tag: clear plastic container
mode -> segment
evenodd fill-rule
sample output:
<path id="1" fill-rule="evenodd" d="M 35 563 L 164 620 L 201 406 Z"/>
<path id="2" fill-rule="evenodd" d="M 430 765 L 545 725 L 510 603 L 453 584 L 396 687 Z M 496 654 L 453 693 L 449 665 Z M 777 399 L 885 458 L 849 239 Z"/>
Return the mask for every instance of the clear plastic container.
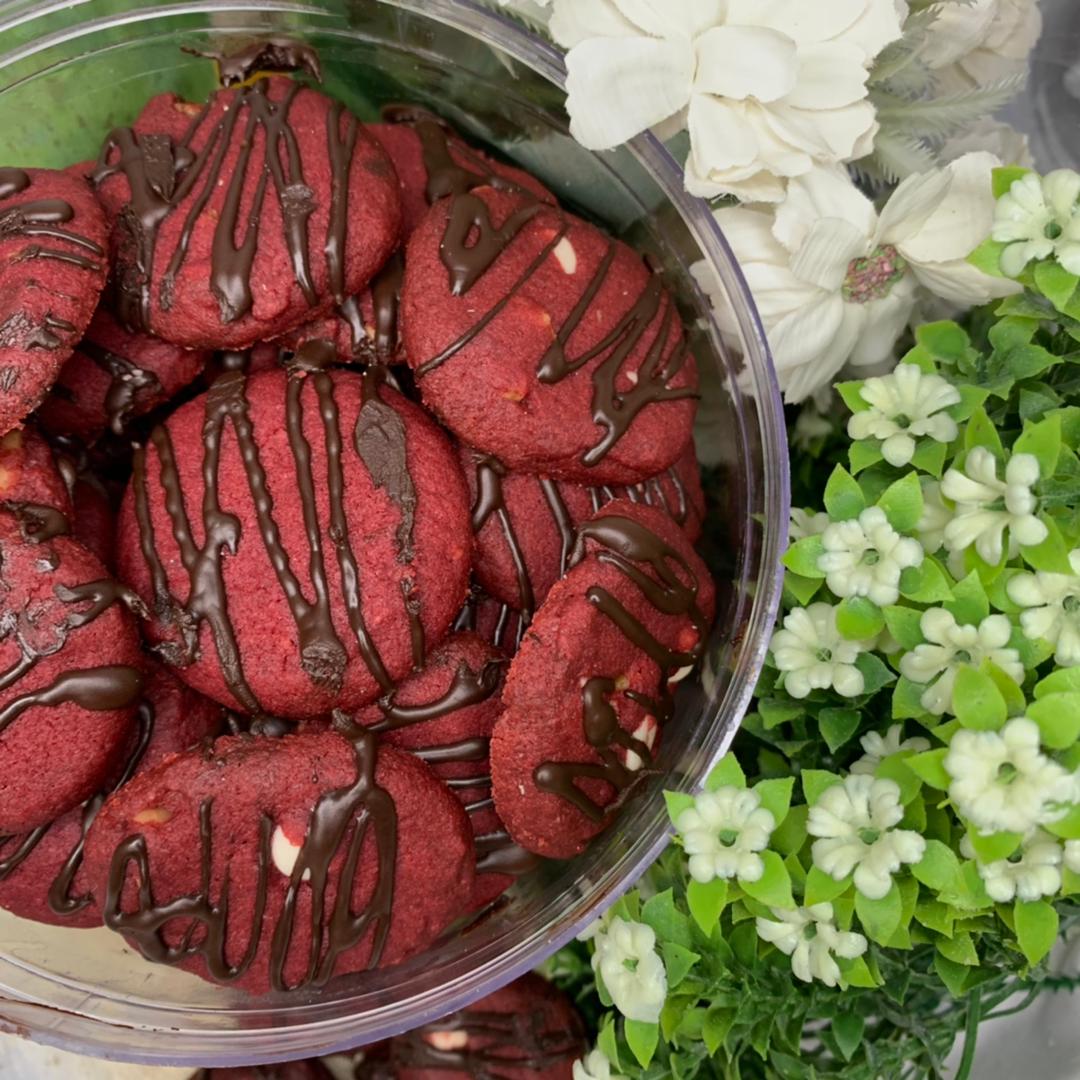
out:
<path id="1" fill-rule="evenodd" d="M 694 791 L 727 747 L 747 706 L 767 645 L 780 591 L 779 558 L 787 538 L 788 492 L 784 418 L 763 335 L 743 279 L 705 204 L 685 195 L 680 169 L 659 142 L 645 135 L 621 151 L 594 156 L 568 137 L 561 53 L 496 12 L 455 0 L 376 2 L 272 0 L 147 4 L 118 0 L 47 3 L 0 2 L 0 146 L 4 164 L 62 165 L 94 155 L 111 124 L 130 121 L 150 94 L 169 88 L 198 97 L 213 88 L 213 66 L 181 51 L 272 32 L 304 39 L 320 50 L 327 88 L 366 118 L 388 100 L 427 102 L 467 133 L 534 171 L 573 207 L 596 218 L 657 260 L 697 331 L 696 350 L 703 373 L 701 455 L 724 470 L 726 504 L 716 509 L 722 556 L 714 560 L 721 606 L 700 677 L 683 683 L 676 720 L 666 732 L 658 774 L 630 801 L 617 825 L 574 861 L 550 864 L 518 885 L 502 907 L 466 931 L 394 970 L 337 980 L 318 992 L 254 998 L 140 959 L 109 931 L 58 930 L 0 914 L 0 1027 L 72 1050 L 147 1063 L 241 1064 L 332 1053 L 408 1029 L 475 1000 L 530 969 L 575 935 L 637 878 L 667 841 L 663 788 Z M 738 317 L 741 342 L 726 347 L 687 268 L 702 257 L 711 261 Z"/>

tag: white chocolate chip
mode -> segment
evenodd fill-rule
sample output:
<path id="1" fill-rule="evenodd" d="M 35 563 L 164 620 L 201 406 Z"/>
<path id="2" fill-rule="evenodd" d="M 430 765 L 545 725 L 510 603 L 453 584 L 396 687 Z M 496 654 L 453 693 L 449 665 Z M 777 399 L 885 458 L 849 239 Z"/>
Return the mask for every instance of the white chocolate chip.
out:
<path id="1" fill-rule="evenodd" d="M 625 373 L 626 380 L 632 385 L 636 385 L 640 379 L 636 370 L 630 370 Z"/>
<path id="2" fill-rule="evenodd" d="M 302 845 L 292 844 L 281 827 L 277 826 L 272 834 L 271 843 L 271 859 L 277 869 L 287 877 L 291 877 Z M 301 880 L 310 880 L 310 870 L 305 870 Z"/>
<path id="3" fill-rule="evenodd" d="M 657 732 L 657 726 L 652 717 L 646 717 L 631 734 L 634 739 L 645 744 L 651 752 L 655 743 Z M 641 769 L 644 763 L 639 755 L 633 751 L 628 751 L 626 755 L 625 766 L 628 770 L 635 772 Z"/>
<path id="4" fill-rule="evenodd" d="M 461 1031 L 436 1031 L 422 1035 L 426 1042 L 437 1050 L 446 1052 L 460 1050 L 466 1048 L 469 1042 L 468 1033 Z"/>
<path id="5" fill-rule="evenodd" d="M 688 665 L 677 670 L 668 680 L 668 684 L 678 683 L 687 677 L 693 670 L 693 665 Z"/>
<path id="6" fill-rule="evenodd" d="M 629 678 L 624 674 L 617 677 L 614 681 L 615 689 L 620 692 L 628 689 L 630 685 Z"/>
<path id="7" fill-rule="evenodd" d="M 577 259 L 576 252 L 568 237 L 564 236 L 553 249 L 553 254 L 566 275 L 573 275 L 577 268 Z"/>
<path id="8" fill-rule="evenodd" d="M 150 808 L 141 811 L 134 815 L 133 820 L 136 824 L 142 825 L 149 824 L 163 824 L 168 822 L 173 815 L 169 810 L 162 808 Z"/>

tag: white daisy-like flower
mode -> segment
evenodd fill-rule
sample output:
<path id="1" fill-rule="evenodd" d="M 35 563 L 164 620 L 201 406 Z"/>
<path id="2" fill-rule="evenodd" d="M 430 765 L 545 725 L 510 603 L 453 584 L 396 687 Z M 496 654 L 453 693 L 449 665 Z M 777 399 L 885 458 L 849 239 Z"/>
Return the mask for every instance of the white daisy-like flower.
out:
<path id="1" fill-rule="evenodd" d="M 920 483 L 923 499 L 923 511 L 915 531 L 922 546 L 927 554 L 934 554 L 940 550 L 945 542 L 945 530 L 953 516 L 953 508 L 946 504 L 942 496 L 940 482 L 921 476 Z"/>
<path id="2" fill-rule="evenodd" d="M 921 698 L 922 707 L 936 716 L 952 711 L 952 696 L 958 671 L 965 666 L 979 667 L 988 659 L 1018 683 L 1023 683 L 1025 669 L 1017 651 L 1008 645 L 1012 632 L 1012 625 L 1007 616 L 1000 614 L 987 615 L 978 625 L 958 624 L 954 616 L 944 608 L 931 608 L 922 613 L 919 626 L 926 641 L 904 654 L 900 661 L 900 673 L 913 682 L 928 685 Z"/>
<path id="3" fill-rule="evenodd" d="M 1009 580 L 1006 589 L 1010 599 L 1025 610 L 1020 613 L 1020 623 L 1026 637 L 1031 640 L 1044 640 L 1055 648 L 1055 661 L 1060 667 L 1080 666 L 1080 549 L 1074 549 L 1068 557 L 1074 573 L 1070 575 L 1044 572 L 1018 574 Z"/>
<path id="4" fill-rule="evenodd" d="M 611 1071 L 611 1064 L 602 1051 L 597 1048 L 589 1052 L 585 1057 L 574 1062 L 572 1068 L 572 1080 L 625 1080 L 622 1076 Z"/>
<path id="5" fill-rule="evenodd" d="M 813 862 L 821 870 L 836 880 L 842 880 L 852 873 L 856 890 L 871 899 L 881 899 L 890 891 L 893 876 L 903 864 L 919 862 L 925 853 L 926 841 L 917 832 L 895 828 L 904 815 L 899 786 L 892 780 L 857 774 L 847 776 L 842 783 L 827 788 L 809 810 L 806 832 L 817 838 L 811 846 Z"/>
<path id="6" fill-rule="evenodd" d="M 829 514 L 822 512 L 815 513 L 802 509 L 793 507 L 790 512 L 789 539 L 792 543 L 810 536 L 821 535 L 830 523 Z"/>
<path id="7" fill-rule="evenodd" d="M 1003 556 L 1005 531 L 1009 534 L 1008 556 L 1012 558 L 1019 554 L 1020 547 L 1039 545 L 1048 535 L 1048 528 L 1036 515 L 1038 500 L 1033 490 L 1040 477 L 1039 461 L 1031 454 L 1015 454 L 1007 463 L 1004 480 L 997 478 L 998 460 L 989 449 L 978 445 L 967 454 L 963 472 L 951 467 L 941 481 L 941 494 L 955 503 L 953 518 L 944 528 L 945 545 L 951 552 L 961 552 L 973 545 L 979 556 L 990 565 L 999 565 Z"/>
<path id="8" fill-rule="evenodd" d="M 864 954 L 868 945 L 864 936 L 858 933 L 840 931 L 835 927 L 832 903 L 822 903 L 789 911 L 772 908 L 773 920 L 757 917 L 756 928 L 760 938 L 775 945 L 781 952 L 791 957 L 792 969 L 796 977 L 807 983 L 817 980 L 830 987 L 838 985 L 842 973 L 834 958 L 854 959 Z"/>
<path id="9" fill-rule="evenodd" d="M 999 732 L 960 729 L 953 736 L 943 765 L 951 780 L 948 793 L 959 813 L 983 833 L 1005 831 L 1026 834 L 1036 826 L 1058 820 L 1068 812 L 1069 804 L 1079 796 L 1077 778 L 1041 752 L 1038 726 L 1028 717 L 1018 717 L 1007 722 Z"/>
<path id="10" fill-rule="evenodd" d="M 784 689 L 794 698 L 803 699 L 816 689 L 832 689 L 844 697 L 856 697 L 864 691 L 865 679 L 855 664 L 859 655 L 870 650 L 874 643 L 870 641 L 850 641 L 843 638 L 837 628 L 835 606 L 818 601 L 806 608 L 795 608 L 784 618 L 783 627 L 773 634 L 771 648 L 776 666 L 784 675 Z"/>
<path id="11" fill-rule="evenodd" d="M 859 392 L 861 397 L 871 408 L 853 414 L 848 422 L 848 435 L 852 440 L 877 439 L 882 441 L 881 453 L 887 462 L 896 467 L 907 465 L 914 455 L 917 437 L 928 437 L 940 443 L 951 443 L 958 435 L 957 421 L 943 411 L 961 400 L 958 389 L 939 375 L 923 372 L 916 364 L 900 363 L 891 374 L 866 379 Z"/>
<path id="12" fill-rule="evenodd" d="M 853 160 L 868 153 L 876 128 L 874 108 L 867 99 L 867 79 L 874 56 L 902 35 L 901 17 L 893 0 L 849 0 L 809 13 L 801 0 L 676 0 L 663 6 L 634 0 L 556 0 L 549 30 L 567 48 L 568 107 L 573 135 L 589 149 L 608 149 L 669 118 L 682 119 L 691 136 L 686 178 L 688 190 L 700 195 L 734 194 L 743 199 L 778 200 L 784 193 L 783 177 L 804 175 L 816 164 Z"/>
<path id="13" fill-rule="evenodd" d="M 1001 254 L 1001 271 L 1012 278 L 1019 275 L 1028 263 L 1055 255 L 1060 263 L 1073 274 L 1080 271 L 1080 174 L 1071 169 L 1060 169 L 1041 177 L 1032 172 L 1014 181 L 1009 191 L 998 198 L 991 237 L 1008 245 Z"/>
<path id="14" fill-rule="evenodd" d="M 865 733 L 859 740 L 865 754 L 851 765 L 850 772 L 856 775 L 874 775 L 879 764 L 888 757 L 906 750 L 921 752 L 930 748 L 929 741 L 921 737 L 902 738 L 902 725 L 896 724 L 890 726 L 884 734 L 873 731 Z"/>
<path id="15" fill-rule="evenodd" d="M 667 994 L 667 978 L 663 963 L 656 950 L 656 937 L 651 927 L 616 916 L 595 937 L 595 950 L 592 961 L 616 1007 L 628 1019 L 649 1023 L 657 1022 Z"/>
<path id="16" fill-rule="evenodd" d="M 865 597 L 879 606 L 893 605 L 899 597 L 899 584 L 903 569 L 920 566 L 924 557 L 924 550 L 916 539 L 901 536 L 890 524 L 884 511 L 878 507 L 869 507 L 862 511 L 858 518 L 830 524 L 821 536 L 825 552 L 818 557 L 818 569 L 825 573 L 827 587 L 839 598 Z"/>
<path id="17" fill-rule="evenodd" d="M 694 806 L 682 811 L 674 825 L 682 836 L 684 849 L 689 857 L 689 872 L 694 879 L 706 884 L 716 878 L 730 879 L 736 877 L 752 883 L 760 879 L 764 870 L 764 863 L 759 853 L 767 847 L 776 823 L 772 813 L 761 806 L 760 796 L 752 790 L 726 786 L 712 792 L 706 791 L 696 796 Z"/>
<path id="18" fill-rule="evenodd" d="M 999 903 L 1008 903 L 1016 899 L 1028 902 L 1056 894 L 1062 885 L 1061 867 L 1064 853 L 1060 841 L 1042 829 L 1034 829 L 1023 841 L 1019 850 L 1008 858 L 984 864 L 977 859 L 973 846 L 966 835 L 961 842 L 961 853 L 968 858 L 975 858 L 977 870 L 991 899 Z"/>
<path id="19" fill-rule="evenodd" d="M 831 382 L 845 364 L 868 368 L 888 361 L 919 300 L 930 294 L 965 308 L 1020 291 L 1018 283 L 984 274 L 966 260 L 989 234 L 995 209 L 990 174 L 999 163 L 992 155 L 974 152 L 940 169 L 909 177 L 900 184 L 880 212 L 841 168 L 821 168 L 789 182 L 785 198 L 778 206 L 748 205 L 721 208 L 714 213 L 744 272 L 765 326 L 781 387 L 788 402 L 798 403 Z M 696 278 L 713 298 L 719 324 L 726 335 L 737 341 L 738 322 L 712 269 L 704 261 L 693 268 Z"/>

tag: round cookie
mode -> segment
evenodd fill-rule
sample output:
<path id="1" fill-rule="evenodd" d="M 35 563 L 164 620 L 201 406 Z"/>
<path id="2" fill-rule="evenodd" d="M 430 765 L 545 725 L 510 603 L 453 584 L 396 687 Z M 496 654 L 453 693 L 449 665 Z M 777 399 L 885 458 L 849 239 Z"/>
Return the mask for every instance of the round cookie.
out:
<path id="1" fill-rule="evenodd" d="M 106 141 L 94 178 L 113 223 L 112 244 L 117 310 L 123 324 L 185 346 L 239 349 L 284 333 L 362 291 L 400 241 L 401 202 L 393 167 L 381 147 L 339 103 L 288 78 L 275 76 L 216 92 L 204 107 L 165 93 L 149 100 L 132 128 L 115 128 Z"/>
<path id="2" fill-rule="evenodd" d="M 142 661 L 135 627 L 124 603 L 126 593 L 107 576 L 103 566 L 79 543 L 59 533 L 68 523 L 56 510 L 11 505 L 0 510 L 0 671 L 0 827 L 0 834 L 18 834 L 41 826 L 80 804 L 102 786 L 125 747 L 142 686 Z"/>
<path id="3" fill-rule="evenodd" d="M 489 642 L 506 656 L 511 657 L 516 653 L 526 629 L 520 613 L 506 604 L 493 599 L 474 583 L 464 606 L 458 614 L 453 627 L 455 631 L 473 631 L 483 640 Z"/>
<path id="4" fill-rule="evenodd" d="M 63 367 L 56 383 L 37 414 L 40 425 L 50 434 L 75 436 L 86 444 L 93 443 L 106 429 L 119 436 L 123 434 L 128 421 L 162 404 L 199 375 L 209 356 L 207 350 L 189 350 L 146 334 L 127 332 L 104 306 L 99 308 L 82 341 Z"/>
<path id="5" fill-rule="evenodd" d="M 108 273 L 106 246 L 108 232 L 104 215 L 88 183 L 67 173 L 41 169 L 4 168 L 0 170 L 0 436 L 17 427 L 28 414 L 39 405 L 91 320 Z"/>
<path id="6" fill-rule="evenodd" d="M 665 513 L 653 507 L 617 499 L 579 528 L 569 571 L 548 593 L 510 666 L 502 698 L 504 710 L 497 721 L 490 749 L 495 807 L 514 840 L 528 850 L 552 858 L 572 857 L 607 826 L 645 764 L 652 761 L 661 730 L 673 711 L 669 683 L 685 676 L 699 659 L 713 612 L 716 593 L 707 569 L 679 527 Z"/>
<path id="7" fill-rule="evenodd" d="M 492 805 L 489 757 L 490 738 L 501 707 L 499 699 L 506 659 L 498 651 L 475 634 L 466 632 L 452 635 L 430 654 L 423 669 L 405 679 L 393 692 L 357 714 L 356 721 L 377 732 L 384 743 L 409 751 L 428 763 L 436 774 L 453 790 L 469 814 L 477 849 L 477 876 L 474 906 L 483 906 L 507 889 L 518 875 L 535 866 L 535 859 L 512 843 Z"/>
<path id="8" fill-rule="evenodd" d="M 400 1080 L 470 1080 L 477 1077 L 497 1077 L 507 1080 L 571 1080 L 574 1062 L 588 1053 L 585 1025 L 567 997 L 536 974 L 528 974 L 467 1008 L 394 1038 L 389 1045 L 389 1067 L 383 1075 Z"/>
<path id="9" fill-rule="evenodd" d="M 117 775 L 83 805 L 67 812 L 50 824 L 19 836 L 0 837 L 0 907 L 20 916 L 55 925 L 88 928 L 102 925 L 101 911 L 90 892 L 82 860 L 85 837 L 107 794 L 172 754 L 180 752 L 220 733 L 223 717 L 221 707 L 191 690 L 160 665 L 154 665 L 148 674 L 137 716 L 137 723 Z"/>
<path id="10" fill-rule="evenodd" d="M 522 195 L 481 187 L 436 203 L 409 240 L 402 294 L 404 348 L 424 399 L 462 441 L 494 456 L 512 470 L 543 473 L 588 484 L 627 484 L 644 480 L 672 466 L 690 443 L 698 377 L 673 300 L 636 252 L 576 217 Z"/>
<path id="11" fill-rule="evenodd" d="M 334 1080 L 334 1076 L 317 1058 L 286 1062 L 263 1066 L 244 1066 L 232 1068 L 215 1068 L 199 1070 L 190 1080 Z"/>
<path id="12" fill-rule="evenodd" d="M 50 507 L 71 518 L 72 504 L 69 492 L 49 446 L 33 427 L 23 427 L 9 432 L 0 439 L 0 501 Z"/>
<path id="13" fill-rule="evenodd" d="M 246 376 L 240 371 L 227 371 L 203 397 L 184 406 L 152 434 L 146 450 L 136 455 L 134 475 L 121 511 L 118 533 L 119 576 L 143 596 L 155 617 L 147 632 L 186 682 L 212 698 L 244 711 L 297 719 L 358 708 L 391 689 L 413 666 L 422 666 L 425 642 L 440 642 L 460 608 L 467 590 L 471 545 L 465 482 L 446 438 L 424 412 L 370 375 L 319 369 L 312 356 L 307 370 Z"/>
<path id="14" fill-rule="evenodd" d="M 533 474 L 508 472 L 493 457 L 461 446 L 461 461 L 473 502 L 472 517 L 477 543 L 474 571 L 478 582 L 492 597 L 526 614 L 532 614 L 564 570 L 574 539 L 574 529 L 612 499 L 623 498 L 663 508 L 684 530 L 692 543 L 700 537 L 704 511 L 704 498 L 696 456 L 692 444 L 677 463 L 660 475 L 632 486 L 589 486 Z"/>
<path id="15" fill-rule="evenodd" d="M 465 907 L 473 888 L 472 837 L 463 807 L 420 760 L 385 746 L 364 729 L 341 722 L 340 731 L 273 738 L 242 736 L 220 738 L 210 749 L 173 756 L 135 779 L 107 800 L 92 826 L 86 845 L 87 876 L 103 905 L 106 925 L 122 933 L 143 955 L 255 993 L 324 985 L 333 976 L 395 964 L 428 946 Z"/>

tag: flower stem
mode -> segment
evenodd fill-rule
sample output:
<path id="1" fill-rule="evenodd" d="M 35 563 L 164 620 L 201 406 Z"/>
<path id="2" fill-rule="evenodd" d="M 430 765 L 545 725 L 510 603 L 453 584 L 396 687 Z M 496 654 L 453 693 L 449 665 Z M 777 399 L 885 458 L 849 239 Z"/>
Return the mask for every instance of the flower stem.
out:
<path id="1" fill-rule="evenodd" d="M 964 1036 L 964 1047 L 962 1057 L 956 1072 L 955 1080 L 969 1080 L 974 1062 L 977 1043 L 977 1036 L 978 1028 L 982 1018 L 981 999 L 981 987 L 977 987 L 971 991 L 968 999 L 967 1014 Z"/>

